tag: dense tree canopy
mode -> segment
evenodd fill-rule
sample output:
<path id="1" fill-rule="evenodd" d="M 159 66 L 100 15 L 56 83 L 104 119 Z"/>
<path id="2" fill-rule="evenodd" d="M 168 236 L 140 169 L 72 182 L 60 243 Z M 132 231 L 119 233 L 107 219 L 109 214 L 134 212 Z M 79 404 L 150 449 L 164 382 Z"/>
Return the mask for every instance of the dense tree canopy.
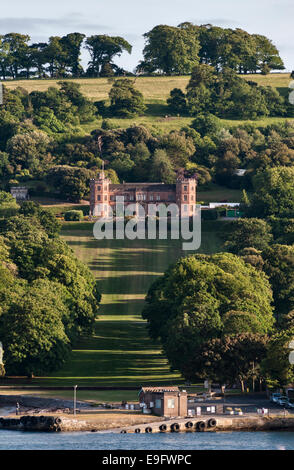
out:
<path id="1" fill-rule="evenodd" d="M 272 296 L 270 286 L 264 274 L 256 270 L 239 258 L 231 254 L 217 254 L 212 256 L 206 255 L 194 255 L 180 260 L 152 285 L 146 298 L 147 303 L 143 311 L 143 318 L 147 319 L 150 333 L 153 338 L 159 338 L 171 365 L 182 372 L 185 377 L 191 379 L 197 377 L 213 377 L 214 373 L 209 362 L 202 360 L 207 350 L 211 350 L 211 341 L 224 338 L 229 341 L 228 336 L 239 333 L 240 321 L 245 335 L 252 334 L 266 335 L 273 328 L 274 320 L 271 304 Z M 241 314 L 247 315 L 253 321 L 242 321 Z M 230 323 L 228 319 L 230 314 Z"/>
<path id="2" fill-rule="evenodd" d="M 185 96 L 179 89 L 171 90 L 170 97 L 167 101 L 170 108 L 173 112 L 181 114 L 188 111 L 190 115 L 194 116 L 203 115 L 210 116 L 210 113 L 222 118 L 229 117 L 234 117 L 244 119 L 255 119 L 259 116 L 283 116 L 288 115 L 290 109 L 288 100 L 284 97 L 280 95 L 275 88 L 258 86 L 256 82 L 247 81 L 239 76 L 235 71 L 227 67 L 218 72 L 212 66 L 205 64 L 199 64 L 193 67 L 190 80 L 187 86 L 187 91 Z"/>
<path id="3" fill-rule="evenodd" d="M 0 240 L 0 337 L 5 350 L 4 360 L 7 373 L 24 375 L 45 373 L 59 368 L 64 362 L 72 346 L 80 335 L 91 333 L 101 297 L 96 282 L 88 268 L 78 261 L 67 244 L 58 237 L 59 225 L 56 218 L 33 202 L 25 202 L 16 214 L 2 218 L 0 222 L 1 233 Z M 4 193 L 0 202 L 0 209 L 5 200 Z"/>
<path id="4" fill-rule="evenodd" d="M 254 191 L 248 211 L 249 215 L 260 217 L 274 216 L 285 217 L 293 217 L 294 213 L 294 167 L 275 167 L 273 168 L 268 168 L 263 171 L 258 172 L 253 179 L 253 187 Z"/>

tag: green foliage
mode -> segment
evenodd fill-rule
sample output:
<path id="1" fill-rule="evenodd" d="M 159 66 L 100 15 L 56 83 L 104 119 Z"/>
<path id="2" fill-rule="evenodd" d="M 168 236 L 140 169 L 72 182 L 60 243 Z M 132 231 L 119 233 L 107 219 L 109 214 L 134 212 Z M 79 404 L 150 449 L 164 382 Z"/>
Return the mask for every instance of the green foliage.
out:
<path id="1" fill-rule="evenodd" d="M 146 44 L 143 51 L 144 61 L 139 64 L 139 68 L 150 72 L 159 71 L 168 75 L 177 74 L 186 74 L 190 73 L 192 68 L 199 60 L 198 54 L 199 50 L 199 43 L 195 34 L 191 34 L 187 30 L 165 25 L 154 26 L 152 30 L 144 34 Z"/>
<path id="2" fill-rule="evenodd" d="M 266 378 L 268 384 L 271 388 L 275 388 L 279 387 L 282 388 L 293 382 L 294 378 L 294 366 L 290 364 L 289 358 L 290 350 L 289 345 L 292 340 L 293 342 L 294 334 L 293 328 L 292 330 L 277 332 L 270 340 L 266 357 L 262 363 L 262 371 Z"/>
<path id="3" fill-rule="evenodd" d="M 112 60 L 116 55 L 120 56 L 125 50 L 130 54 L 132 50 L 132 46 L 122 37 L 115 37 L 104 35 L 94 35 L 86 38 L 86 48 L 89 52 L 91 57 L 91 61 L 89 63 L 88 74 L 92 76 L 97 76 L 101 75 L 101 72 L 105 71 L 106 64 L 111 64 Z"/>
<path id="4" fill-rule="evenodd" d="M 220 120 L 215 116 L 211 114 L 207 113 L 205 114 L 201 114 L 197 115 L 196 119 L 193 120 L 191 126 L 194 129 L 202 136 L 200 137 L 211 136 L 216 135 L 220 130 L 222 125 Z"/>
<path id="5" fill-rule="evenodd" d="M 19 207 L 14 197 L 9 193 L 3 192 L 5 191 L 0 191 L 0 218 L 12 216 L 16 214 L 19 208 Z"/>
<path id="6" fill-rule="evenodd" d="M 251 247 L 256 249 L 261 250 L 265 249 L 272 240 L 271 228 L 269 224 L 263 220 L 257 219 L 251 218 L 253 219 L 243 219 L 235 220 L 231 222 L 228 228 L 228 233 L 227 240 L 225 244 L 226 248 L 232 253 L 239 254 L 244 248 Z"/>
<path id="7" fill-rule="evenodd" d="M 222 118 L 229 117 L 245 119 L 257 119 L 258 116 L 278 115 L 282 116 L 287 114 L 287 108 L 288 104 L 284 98 L 275 90 L 268 87 L 258 87 L 256 83 L 247 81 L 240 77 L 232 69 L 226 68 L 217 73 L 213 67 L 205 64 L 199 64 L 193 68 L 191 78 L 187 86 L 187 92 L 186 96 L 189 113 L 194 116 L 210 113 Z M 197 130 L 196 126 L 192 126 Z"/>
<path id="8" fill-rule="evenodd" d="M 48 150 L 50 139 L 47 134 L 39 130 L 33 130 L 30 132 L 14 135 L 7 143 L 7 150 L 10 156 L 10 164 L 13 165 L 15 173 L 26 169 L 33 175 L 40 174 L 46 170 L 51 159 Z"/>
<path id="9" fill-rule="evenodd" d="M 263 171 L 259 171 L 253 178 L 253 193 L 250 206 L 247 211 L 248 215 L 263 218 L 263 217 L 274 216 L 290 218 L 293 217 L 294 211 L 294 167 L 275 167 L 273 168 L 268 168 Z"/>
<path id="10" fill-rule="evenodd" d="M 109 93 L 110 103 L 111 101 L 110 111 L 112 115 L 119 116 L 124 118 L 128 118 L 143 114 L 146 108 L 144 104 L 143 95 L 135 88 L 132 80 L 128 79 L 120 79 L 115 81 Z"/>
<path id="11" fill-rule="evenodd" d="M 83 211 L 75 210 L 71 210 L 66 212 L 65 211 L 64 218 L 67 221 L 82 221 L 84 218 Z"/>
<path id="12" fill-rule="evenodd" d="M 49 237 L 53 237 L 57 235 L 61 227 L 60 223 L 53 214 L 48 211 L 43 209 L 38 203 L 31 201 L 22 202 L 18 212 L 26 217 L 32 217 L 36 218 L 48 235 Z"/>
<path id="13" fill-rule="evenodd" d="M 181 89 L 176 88 L 172 90 L 171 89 L 170 96 L 167 100 L 167 103 L 169 108 L 171 112 L 176 113 L 181 115 L 185 115 L 187 112 L 187 104 L 185 95 Z"/>
<path id="14" fill-rule="evenodd" d="M 274 302 L 277 314 L 278 320 L 282 320 L 281 316 L 287 314 L 294 308 L 294 246 L 281 245 L 275 244 L 263 251 L 262 255 L 264 262 L 264 270 L 268 277 L 272 286 L 274 298 Z"/>
<path id="15" fill-rule="evenodd" d="M 47 174 L 47 179 L 50 184 L 59 189 L 61 195 L 68 200 L 74 202 L 78 202 L 89 194 L 90 179 L 95 175 L 90 171 L 84 168 L 65 166 L 55 166 L 50 169 Z"/>
<path id="16" fill-rule="evenodd" d="M 77 260 L 68 246 L 57 235 L 53 222 L 53 216 L 30 201 L 22 205 L 19 216 L 7 218 L 1 227 L 4 238 L 0 238 L 0 336 L 3 341 L 5 353 L 4 358 L 7 373 L 23 375 L 47 373 L 60 367 L 64 362 L 73 344 L 80 335 L 91 333 L 101 297 L 95 280 L 87 267 Z"/>
<path id="17" fill-rule="evenodd" d="M 256 270 L 239 258 L 231 254 L 220 253 L 216 255 L 194 255 L 180 260 L 152 285 L 146 298 L 147 303 L 142 313 L 143 318 L 147 319 L 150 333 L 153 338 L 159 338 L 166 353 L 172 367 L 179 370 L 187 378 L 211 376 L 214 374 L 209 362 L 200 359 L 210 350 L 210 341 L 215 340 L 226 334 L 225 328 L 229 329 L 231 336 L 239 333 L 241 311 L 252 319 L 249 323 L 242 320 L 242 327 L 246 334 L 260 333 L 264 335 L 271 331 L 274 321 L 271 304 L 272 296 L 270 286 L 264 274 Z M 229 315 L 236 311 L 234 322 L 229 320 Z M 232 329 L 234 324 L 238 330 Z M 242 368 L 242 360 L 239 367 Z"/>
<path id="18" fill-rule="evenodd" d="M 23 291 L 21 297 L 14 300 L 10 304 L 7 312 L 0 317 L 0 326 L 1 336 L 4 340 L 5 356 L 4 355 L 6 369 L 9 374 L 29 375 L 31 373 L 44 373 L 59 367 L 63 364 L 69 352 L 70 348 L 69 341 L 66 335 L 62 319 L 66 314 L 66 307 L 62 300 L 60 287 L 50 282 L 43 280 L 39 280 L 32 283 Z"/>
<path id="19" fill-rule="evenodd" d="M 167 153 L 163 150 L 157 149 L 154 153 L 150 179 L 155 182 L 163 182 L 167 184 L 174 183 L 176 176 L 171 163 L 168 158 Z"/>

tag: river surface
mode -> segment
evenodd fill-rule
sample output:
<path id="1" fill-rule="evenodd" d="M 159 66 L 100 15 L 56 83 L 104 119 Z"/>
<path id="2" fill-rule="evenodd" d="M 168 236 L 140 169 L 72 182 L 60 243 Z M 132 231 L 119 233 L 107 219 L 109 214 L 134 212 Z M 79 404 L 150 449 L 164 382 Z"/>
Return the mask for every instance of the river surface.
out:
<path id="1" fill-rule="evenodd" d="M 125 435 L 108 433 L 90 433 L 86 432 L 80 433 L 36 433 L 0 430 L 0 450 L 294 450 L 294 432 L 242 432 L 202 433 L 164 434 L 146 434 L 142 435 L 130 434 Z"/>

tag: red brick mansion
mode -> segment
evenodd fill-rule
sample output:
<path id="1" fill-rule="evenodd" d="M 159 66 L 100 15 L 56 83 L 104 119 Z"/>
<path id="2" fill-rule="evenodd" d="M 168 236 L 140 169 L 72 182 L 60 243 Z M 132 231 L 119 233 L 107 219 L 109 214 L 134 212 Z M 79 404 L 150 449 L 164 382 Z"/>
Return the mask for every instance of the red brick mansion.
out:
<path id="1" fill-rule="evenodd" d="M 197 182 L 195 178 L 186 178 L 183 172 L 179 172 L 177 177 L 176 184 L 152 183 L 135 183 L 113 184 L 105 175 L 104 171 L 101 171 L 97 179 L 92 179 L 90 183 L 90 215 L 96 217 L 100 215 L 104 216 L 108 216 L 108 207 L 114 207 L 116 203 L 116 196 L 123 196 L 125 206 L 137 203 L 143 206 L 147 214 L 148 204 L 162 204 L 167 205 L 176 203 L 180 209 L 181 215 L 189 217 L 195 214 L 196 192 Z"/>

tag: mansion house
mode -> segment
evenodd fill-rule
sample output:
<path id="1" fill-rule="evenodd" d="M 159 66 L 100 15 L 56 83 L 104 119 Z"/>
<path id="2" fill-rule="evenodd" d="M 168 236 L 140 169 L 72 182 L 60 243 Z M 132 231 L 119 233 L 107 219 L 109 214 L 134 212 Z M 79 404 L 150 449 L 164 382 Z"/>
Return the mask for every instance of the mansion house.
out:
<path id="1" fill-rule="evenodd" d="M 105 217 L 108 216 L 108 206 L 114 208 L 117 196 L 123 196 L 125 206 L 132 204 L 138 203 L 143 206 L 147 214 L 148 204 L 161 204 L 168 205 L 173 203 L 178 205 L 180 210 L 181 216 L 191 217 L 195 214 L 197 180 L 194 178 L 186 178 L 183 172 L 179 172 L 177 176 L 176 184 L 152 183 L 134 183 L 112 184 L 110 180 L 105 175 L 104 171 L 101 171 L 97 179 L 90 180 L 90 216 L 94 217 L 101 216 Z"/>

